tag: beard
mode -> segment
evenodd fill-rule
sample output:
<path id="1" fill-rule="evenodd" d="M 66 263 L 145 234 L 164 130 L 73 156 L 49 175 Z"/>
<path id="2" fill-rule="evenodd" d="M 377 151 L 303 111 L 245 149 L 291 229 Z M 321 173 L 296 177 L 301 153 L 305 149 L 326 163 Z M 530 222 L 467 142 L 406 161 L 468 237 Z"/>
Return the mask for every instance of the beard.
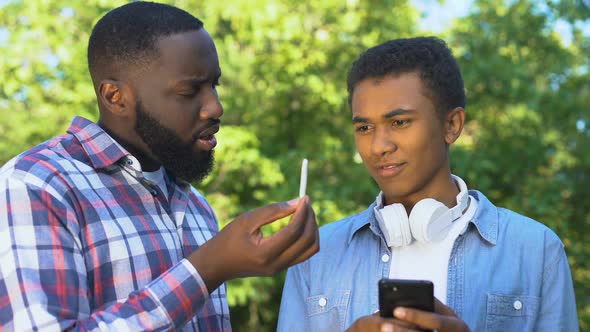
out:
<path id="1" fill-rule="evenodd" d="M 205 178 L 211 171 L 214 163 L 214 154 L 213 150 L 195 151 L 194 146 L 195 140 L 193 139 L 188 143 L 184 143 L 182 139 L 172 130 L 164 126 L 157 120 L 147 113 L 139 100 L 136 105 L 136 116 L 135 130 L 164 168 L 175 176 L 186 181 L 193 182 L 191 181 L 199 182 Z"/>

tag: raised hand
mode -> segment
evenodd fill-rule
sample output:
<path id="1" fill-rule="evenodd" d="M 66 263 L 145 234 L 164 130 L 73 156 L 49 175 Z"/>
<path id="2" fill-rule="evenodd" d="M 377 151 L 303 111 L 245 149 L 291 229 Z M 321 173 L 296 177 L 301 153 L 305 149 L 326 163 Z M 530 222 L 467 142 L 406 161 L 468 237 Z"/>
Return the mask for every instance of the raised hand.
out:
<path id="1" fill-rule="evenodd" d="M 309 202 L 309 196 L 287 202 L 276 203 L 247 212 L 239 216 L 216 235 L 197 250 L 189 257 L 189 261 L 193 264 L 203 279 L 209 291 L 215 290 L 224 281 L 239 277 L 267 275 L 271 275 L 309 258 L 319 250 L 319 234 L 314 212 Z M 292 214 L 291 219 L 287 225 L 271 236 L 263 237 L 260 227 Z"/>

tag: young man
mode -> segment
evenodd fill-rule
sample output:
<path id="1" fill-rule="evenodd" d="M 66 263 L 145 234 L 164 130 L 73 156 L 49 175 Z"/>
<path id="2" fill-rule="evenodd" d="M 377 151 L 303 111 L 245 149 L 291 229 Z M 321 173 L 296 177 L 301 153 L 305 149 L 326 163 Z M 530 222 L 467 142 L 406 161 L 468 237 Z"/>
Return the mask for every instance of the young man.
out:
<path id="1" fill-rule="evenodd" d="M 231 331 L 224 281 L 233 278 L 256 275 L 269 275 L 306 259 L 317 251 L 319 242 L 315 217 L 307 198 L 271 205 L 241 215 L 219 233 L 216 218 L 205 198 L 188 182 L 201 180 L 212 168 L 214 148 L 223 110 L 215 88 L 221 73 L 214 43 L 200 21 L 185 11 L 166 5 L 143 2 L 134 2 L 113 10 L 100 19 L 94 28 L 88 44 L 88 62 L 98 101 L 100 116 L 98 124 L 76 116 L 65 135 L 57 137 L 17 156 L 0 170 L 0 330 L 16 331 L 35 330 L 74 330 L 147 331 L 179 330 L 194 331 Z M 272 236 L 263 239 L 260 230 L 261 225 L 292 214 L 290 224 Z"/>
<path id="2" fill-rule="evenodd" d="M 320 228 L 321 253 L 289 269 L 284 289 L 278 331 L 394 331 L 435 330 L 440 331 L 576 331 L 578 327 L 572 280 L 563 244 L 553 232 L 542 224 L 511 211 L 494 206 L 481 192 L 467 189 L 464 181 L 450 173 L 449 148 L 460 136 L 465 120 L 465 99 L 463 83 L 458 65 L 444 42 L 437 38 L 396 39 L 367 50 L 353 65 L 348 76 L 348 87 L 356 145 L 366 167 L 381 189 L 376 201 L 365 211 Z M 394 309 L 395 319 L 385 319 L 374 313 L 379 310 L 377 282 L 382 278 L 431 280 L 434 284 L 435 313 L 403 308 Z"/>

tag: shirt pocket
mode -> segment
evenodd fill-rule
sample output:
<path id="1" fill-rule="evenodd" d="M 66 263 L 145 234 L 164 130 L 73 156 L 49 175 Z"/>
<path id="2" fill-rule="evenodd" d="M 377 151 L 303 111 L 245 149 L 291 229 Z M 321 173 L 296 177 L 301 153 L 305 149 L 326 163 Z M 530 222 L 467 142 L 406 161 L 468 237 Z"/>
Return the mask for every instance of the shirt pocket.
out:
<path id="1" fill-rule="evenodd" d="M 487 293 L 487 300 L 486 331 L 533 331 L 540 304 L 540 298 L 532 296 L 488 294 Z"/>
<path id="2" fill-rule="evenodd" d="M 334 290 L 324 294 L 308 297 L 306 298 L 306 313 L 311 324 L 312 331 L 343 331 L 349 304 L 350 294 L 350 290 Z"/>

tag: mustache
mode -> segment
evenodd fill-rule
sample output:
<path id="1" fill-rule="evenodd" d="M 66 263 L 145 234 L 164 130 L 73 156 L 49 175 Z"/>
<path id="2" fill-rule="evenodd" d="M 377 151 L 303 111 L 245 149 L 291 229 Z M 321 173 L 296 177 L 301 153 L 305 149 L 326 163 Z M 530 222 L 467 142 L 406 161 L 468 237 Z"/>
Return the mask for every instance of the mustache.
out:
<path id="1" fill-rule="evenodd" d="M 219 127 L 221 122 L 220 119 L 209 119 L 206 124 L 205 124 L 200 128 L 197 131 L 193 136 L 193 140 L 195 141 L 201 137 L 202 133 L 205 131 L 210 129 L 214 127 Z"/>

